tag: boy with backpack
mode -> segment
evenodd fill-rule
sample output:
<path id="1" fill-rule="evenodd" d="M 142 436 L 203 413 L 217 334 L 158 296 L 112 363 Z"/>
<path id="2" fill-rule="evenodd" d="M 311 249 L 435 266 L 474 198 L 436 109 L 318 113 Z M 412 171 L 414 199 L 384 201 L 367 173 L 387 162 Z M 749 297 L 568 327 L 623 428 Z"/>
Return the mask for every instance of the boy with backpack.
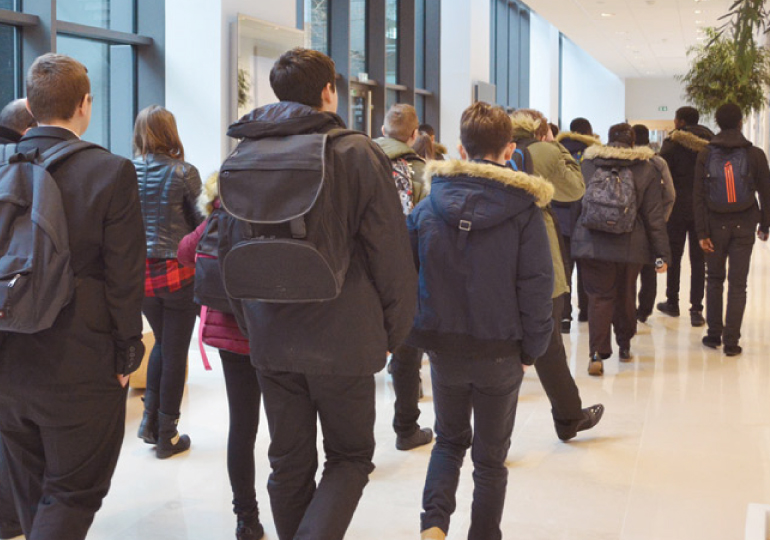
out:
<path id="1" fill-rule="evenodd" d="M 93 99 L 85 65 L 65 55 L 47 54 L 37 58 L 28 71 L 26 83 L 28 108 L 40 125 L 28 131 L 11 153 L 11 163 L 0 165 L 0 187 L 28 183 L 32 197 L 29 208 L 40 209 L 46 220 L 39 220 L 33 211 L 31 229 L 7 234 L 8 229 L 24 223 L 27 214 L 5 201 L 0 207 L 0 224 L 5 232 L 0 255 L 2 301 L 0 361 L 0 433 L 12 473 L 13 490 L 24 535 L 37 540 L 83 540 L 108 490 L 124 437 L 127 376 L 139 366 L 143 355 L 141 307 L 144 294 L 145 239 L 135 170 L 130 161 L 80 139 L 90 122 Z M 25 291 L 33 291 L 51 302 L 46 316 L 24 322 L 23 316 L 35 312 Z M 38 152 L 47 169 L 26 162 Z M 63 222 L 58 226 L 56 211 L 63 212 Z M 8 246 L 25 247 L 21 250 L 7 252 Z M 14 268 L 24 258 L 28 264 Z"/>
<path id="2" fill-rule="evenodd" d="M 721 345 L 727 357 L 741 354 L 740 331 L 746 303 L 746 287 L 755 233 L 763 241 L 767 241 L 770 224 L 770 171 L 765 153 L 745 138 L 741 132 L 742 113 L 739 107 L 731 102 L 720 106 L 715 115 L 717 123 L 721 130 L 699 154 L 696 162 L 693 194 L 695 225 L 700 245 L 705 253 L 707 281 L 706 288 L 706 311 L 707 333 L 702 340 L 704 346 L 715 349 Z M 723 294 L 725 277 L 728 281 L 726 314 L 723 322 Z M 726 271 L 729 258 L 729 273 Z"/>
<path id="3" fill-rule="evenodd" d="M 448 533 L 463 457 L 472 444 L 475 483 L 469 540 L 499 540 L 508 474 L 506 463 L 524 369 L 545 352 L 552 330 L 553 267 L 541 207 L 549 204 L 554 188 L 541 178 L 510 170 L 506 165 L 514 149 L 512 124 L 504 110 L 479 101 L 465 110 L 461 122 L 461 160 L 437 161 L 428 166 L 433 188 L 427 199 L 415 208 L 407 221 L 420 279 L 418 310 L 408 344 L 430 351 L 436 435 L 424 489 L 421 525 L 422 539 L 444 539 Z"/>

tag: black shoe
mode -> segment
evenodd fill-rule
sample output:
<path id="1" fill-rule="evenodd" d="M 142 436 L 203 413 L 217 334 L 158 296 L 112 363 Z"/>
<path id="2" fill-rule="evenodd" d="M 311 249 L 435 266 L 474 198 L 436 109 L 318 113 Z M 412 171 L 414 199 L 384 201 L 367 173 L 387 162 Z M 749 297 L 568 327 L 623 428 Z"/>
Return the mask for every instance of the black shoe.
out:
<path id="1" fill-rule="evenodd" d="M 672 317 L 680 317 L 680 311 L 678 305 L 671 304 L 668 302 L 662 302 L 657 304 L 657 309 L 663 313 Z"/>
<path id="2" fill-rule="evenodd" d="M 433 431 L 429 428 L 419 428 L 412 435 L 405 437 L 397 436 L 396 443 L 396 447 L 398 450 L 407 451 L 430 443 L 433 439 Z"/>
<path id="3" fill-rule="evenodd" d="M 23 531 L 20 524 L 16 522 L 0 522 L 0 539 L 6 540 L 18 537 L 23 535 Z"/>
<path id="4" fill-rule="evenodd" d="M 145 443 L 153 445 L 157 443 L 158 433 L 158 408 L 159 404 L 158 395 L 150 390 L 146 390 L 142 400 L 144 404 L 144 412 L 137 434 L 138 438 L 142 439 Z"/>
<path id="5" fill-rule="evenodd" d="M 644 313 L 637 311 L 637 315 L 636 317 L 639 323 L 645 323 L 650 315 L 649 313 Z"/>
<path id="6" fill-rule="evenodd" d="M 259 520 L 258 510 L 245 515 L 237 515 L 236 540 L 261 540 L 265 535 L 263 527 Z"/>
<path id="7" fill-rule="evenodd" d="M 701 311 L 691 310 L 690 315 L 691 323 L 692 327 L 700 327 L 704 326 L 706 321 L 703 316 Z"/>
<path id="8" fill-rule="evenodd" d="M 555 424 L 558 438 L 563 441 L 567 441 L 575 437 L 578 432 L 590 429 L 599 423 L 604 413 L 604 406 L 601 404 L 597 404 L 590 407 L 582 409 L 583 418 L 579 421 L 575 423 L 571 423 L 567 426 L 557 421 Z"/>
<path id="9" fill-rule="evenodd" d="M 588 320 L 588 315 L 586 311 L 579 311 L 578 316 L 578 322 L 587 322 Z"/>
<path id="10" fill-rule="evenodd" d="M 725 345 L 723 350 L 727 357 L 728 356 L 737 356 L 741 354 L 742 353 L 742 349 L 739 345 L 735 344 L 737 345 Z"/>
<path id="11" fill-rule="evenodd" d="M 571 320 L 569 319 L 563 319 L 561 322 L 561 333 L 565 334 L 569 334 L 571 330 Z"/>
<path id="12" fill-rule="evenodd" d="M 619 349 L 619 358 L 621 362 L 629 362 L 632 360 L 633 356 L 631 352 L 629 347 L 623 347 Z"/>
<path id="13" fill-rule="evenodd" d="M 588 371 L 589 375 L 594 376 L 599 376 L 603 375 L 603 364 L 602 357 L 597 353 L 595 353 L 591 356 L 588 367 Z"/>
<path id="14" fill-rule="evenodd" d="M 721 344 L 721 338 L 719 337 L 706 335 L 702 338 L 702 342 L 704 346 L 714 349 L 718 348 Z"/>
<path id="15" fill-rule="evenodd" d="M 159 430 L 158 439 L 156 447 L 156 455 L 158 459 L 165 459 L 189 449 L 191 445 L 189 436 L 179 434 L 177 428 L 179 419 L 179 415 L 168 415 L 158 412 Z"/>

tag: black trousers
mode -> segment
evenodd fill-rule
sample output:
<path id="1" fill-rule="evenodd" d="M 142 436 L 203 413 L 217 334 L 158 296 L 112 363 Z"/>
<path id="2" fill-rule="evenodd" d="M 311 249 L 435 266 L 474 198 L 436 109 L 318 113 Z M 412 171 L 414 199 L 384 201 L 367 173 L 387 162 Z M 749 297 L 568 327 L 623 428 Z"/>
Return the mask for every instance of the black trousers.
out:
<path id="1" fill-rule="evenodd" d="M 233 509 L 236 514 L 249 514 L 257 509 L 255 486 L 255 466 L 254 449 L 259 425 L 261 392 L 256 372 L 250 361 L 249 356 L 237 354 L 226 350 L 219 350 L 223 368 L 229 413 L 229 425 L 227 449 L 227 464 L 228 474 L 233 493 Z"/>
<path id="2" fill-rule="evenodd" d="M 7 526 L 19 524 L 18 514 L 17 513 L 11 487 L 10 472 L 9 466 L 3 450 L 2 440 L 0 437 L 0 532 L 3 525 Z"/>
<path id="3" fill-rule="evenodd" d="M 550 341 L 546 351 L 535 363 L 535 369 L 552 406 L 552 414 L 555 422 L 569 424 L 580 421 L 582 417 L 582 404 L 578 389 L 570 372 L 559 323 L 562 310 L 563 297 L 553 299 L 553 313 L 554 325 Z"/>
<path id="4" fill-rule="evenodd" d="M 200 307 L 193 302 L 193 285 L 191 284 L 182 289 L 165 295 L 145 298 L 143 303 L 142 310 L 153 331 L 155 342 L 149 358 L 147 376 L 147 390 L 159 395 L 159 411 L 165 414 L 175 416 L 180 414 L 180 407 L 183 395 L 188 352 L 196 317 Z"/>
<path id="5" fill-rule="evenodd" d="M 622 263 L 583 258 L 584 282 L 589 299 L 588 313 L 589 331 L 589 349 L 591 354 L 596 353 L 607 355 L 612 354 L 611 335 L 611 327 L 614 327 L 617 345 L 622 348 L 629 348 L 631 340 L 636 332 L 636 281 L 642 265 L 633 263 Z"/>
<path id="6" fill-rule="evenodd" d="M 125 429 L 126 391 L 115 379 L 113 386 L 85 392 L 73 387 L 68 393 L 28 393 L 22 396 L 0 395 L 0 429 L 3 447 L 10 466 L 10 476 L 20 520 L 27 540 L 83 540 L 109 489 L 120 451 Z"/>
<path id="7" fill-rule="evenodd" d="M 711 222 L 710 226 L 711 232 L 711 239 L 715 249 L 714 253 L 706 254 L 707 276 L 707 302 L 706 319 L 708 327 L 708 336 L 721 337 L 725 345 L 738 345 L 741 336 L 740 330 L 745 309 L 747 281 L 755 238 L 754 227 L 738 224 L 720 224 Z M 723 324 L 723 294 L 725 277 L 728 282 L 727 305 Z M 729 259 L 729 271 L 727 268 Z"/>
<path id="8" fill-rule="evenodd" d="M 573 271 L 576 269 L 577 273 L 577 285 L 578 311 L 582 313 L 587 313 L 588 300 L 583 281 L 582 275 L 581 262 L 571 257 L 571 237 L 567 236 L 562 236 L 565 247 L 565 255 L 566 275 L 568 283 L 571 288 Z M 572 293 L 570 292 L 563 295 L 564 300 L 561 320 L 572 320 Z"/>
<path id="9" fill-rule="evenodd" d="M 375 405 L 375 376 L 308 375 L 293 373 L 257 370 L 271 437 L 268 454 L 272 470 L 268 483 L 273 519 L 280 540 L 342 540 L 373 469 Z M 317 424 L 320 419 L 325 459 L 321 481 L 316 485 L 315 478 L 318 466 L 317 442 Z"/>
<path id="10" fill-rule="evenodd" d="M 679 305 L 679 300 L 681 265 L 681 260 L 684 252 L 685 240 L 687 240 L 689 247 L 689 256 L 691 268 L 690 285 L 690 310 L 695 311 L 702 311 L 705 285 L 705 263 L 704 254 L 700 246 L 695 227 L 694 220 L 685 220 L 673 213 L 667 224 L 667 230 L 670 244 L 672 260 L 667 270 L 667 284 L 666 295 L 668 304 Z"/>
<path id="11" fill-rule="evenodd" d="M 652 314 L 654 308 L 657 291 L 657 273 L 654 265 L 643 265 L 640 272 L 640 286 L 638 296 L 638 305 L 637 312 L 647 317 Z"/>
<path id="12" fill-rule="evenodd" d="M 391 371 L 395 396 L 393 428 L 397 435 L 407 438 L 419 429 L 418 421 L 420 414 L 419 403 L 420 370 L 423 351 L 405 344 L 398 347 L 393 353 L 391 361 Z"/>

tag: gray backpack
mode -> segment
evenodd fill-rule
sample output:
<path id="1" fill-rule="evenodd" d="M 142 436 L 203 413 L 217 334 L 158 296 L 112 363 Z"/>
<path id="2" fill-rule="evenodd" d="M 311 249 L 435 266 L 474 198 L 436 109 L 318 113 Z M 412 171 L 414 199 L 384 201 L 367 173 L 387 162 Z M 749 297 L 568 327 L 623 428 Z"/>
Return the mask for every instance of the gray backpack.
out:
<path id="1" fill-rule="evenodd" d="M 97 145 L 81 141 L 73 142 L 65 141 L 40 154 L 36 151 L 25 154 L 17 152 L 16 145 L 0 146 L 0 331 L 30 334 L 50 328 L 63 307 L 69 303 L 74 293 L 75 278 L 71 267 L 67 223 L 59 187 L 47 169 L 77 152 Z"/>
<path id="2" fill-rule="evenodd" d="M 618 234 L 628 233 L 633 230 L 637 213 L 637 204 L 636 191 L 633 174 L 630 168 L 625 166 L 599 166 L 587 183 L 585 196 L 582 201 L 582 208 L 579 222 L 587 229 Z"/>

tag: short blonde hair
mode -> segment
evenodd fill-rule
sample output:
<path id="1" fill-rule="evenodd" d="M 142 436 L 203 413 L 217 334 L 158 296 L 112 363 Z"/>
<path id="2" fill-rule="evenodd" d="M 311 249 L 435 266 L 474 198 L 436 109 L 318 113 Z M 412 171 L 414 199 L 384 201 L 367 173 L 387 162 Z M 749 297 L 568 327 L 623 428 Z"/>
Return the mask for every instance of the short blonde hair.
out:
<path id="1" fill-rule="evenodd" d="M 408 141 L 414 132 L 419 126 L 419 122 L 416 110 L 412 105 L 404 104 L 395 104 L 390 108 L 386 114 L 383 127 L 385 136 L 404 142 Z"/>

